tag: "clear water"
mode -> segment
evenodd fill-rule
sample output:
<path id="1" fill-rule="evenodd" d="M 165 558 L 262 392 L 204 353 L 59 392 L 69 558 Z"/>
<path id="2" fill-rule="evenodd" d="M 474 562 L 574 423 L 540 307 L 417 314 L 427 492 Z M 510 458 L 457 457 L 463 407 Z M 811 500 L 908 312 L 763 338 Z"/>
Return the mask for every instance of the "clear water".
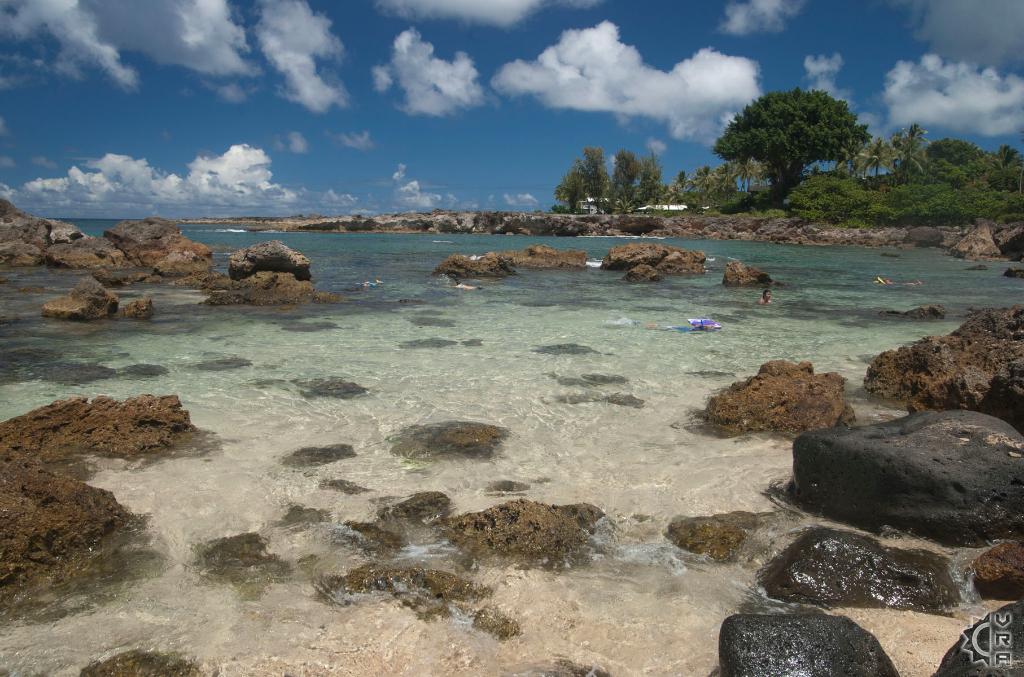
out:
<path id="1" fill-rule="evenodd" d="M 772 509 L 764 489 L 789 474 L 789 442 L 772 436 L 715 437 L 692 424 L 708 395 L 772 359 L 812 360 L 817 369 L 846 375 L 857 416 L 864 422 L 898 413 L 866 397 L 860 384 L 869 358 L 882 350 L 955 328 L 967 308 L 1020 302 L 1023 287 L 995 265 L 983 272 L 933 251 L 899 251 L 798 247 L 742 242 L 664 241 L 705 251 L 712 260 L 704 277 L 670 279 L 657 286 L 631 286 L 606 271 L 531 271 L 463 293 L 429 274 L 447 254 L 522 248 L 534 242 L 585 250 L 597 260 L 619 241 L 601 238 L 558 240 L 491 236 L 274 234 L 226 232 L 213 226 L 184 227 L 190 237 L 213 246 L 218 266 L 232 249 L 274 237 L 311 256 L 317 287 L 347 294 L 351 303 L 295 309 L 206 308 L 196 292 L 163 286 L 126 288 L 123 299 L 146 293 L 155 297 L 156 319 L 73 325 L 38 318 L 40 303 L 76 282 L 75 272 L 9 270 L 0 288 L 1 314 L 17 320 L 0 327 L 4 347 L 47 349 L 40 360 L 96 363 L 115 368 L 138 363 L 163 364 L 170 373 L 148 379 L 115 378 L 76 386 L 35 379 L 0 381 L 0 418 L 8 418 L 67 395 L 179 394 L 196 425 L 217 435 L 217 450 L 134 468 L 102 462 L 91 483 L 110 490 L 132 511 L 149 516 L 148 531 L 164 567 L 80 612 L 55 619 L 13 619 L 0 626 L 0 666 L 18 674 L 73 675 L 90 660 L 135 647 L 183 651 L 228 674 L 499 674 L 560 656 L 599 663 L 614 674 L 707 674 L 715 665 L 717 629 L 725 615 L 764 603 L 752 589 L 758 564 L 712 565 L 669 546 L 661 534 L 673 515 Z M 345 608 L 324 606 L 301 574 L 250 602 L 228 587 L 204 582 L 193 567 L 195 543 L 247 531 L 262 532 L 275 552 L 292 562 L 317 554 L 322 570 L 359 564 L 364 556 L 331 542 L 329 524 L 300 531 L 274 526 L 292 503 L 330 510 L 335 521 L 371 519 L 381 498 L 428 490 L 445 491 L 459 511 L 478 510 L 502 501 L 484 488 L 499 478 L 530 483 L 530 499 L 554 503 L 591 502 L 610 515 L 595 564 L 563 573 L 485 566 L 469 575 L 495 588 L 493 602 L 522 624 L 524 635 L 502 644 L 452 621 L 423 622 L 391 600 L 371 598 Z M 494 460 L 409 465 L 389 453 L 388 438 L 408 425 L 445 420 L 474 420 L 506 426 L 514 434 Z M 955 636 L 961 620 L 909 614 L 863 612 L 857 619 L 876 633 L 907 674 L 928 674 Z M 622 374 L 630 383 L 600 389 L 641 397 L 645 408 L 559 403 L 557 397 L 582 390 L 560 386 L 551 375 Z M 761 267 L 785 283 L 769 308 L 755 305 L 760 290 L 725 289 L 720 272 L 731 257 Z M 359 456 L 311 472 L 285 468 L 279 459 L 300 446 L 352 443 Z M 305 399 L 292 380 L 341 376 L 370 390 L 354 400 Z M 940 302 L 951 312 L 947 322 L 881 320 L 878 310 L 908 308 Z M 671 326 L 701 315 L 720 320 L 725 330 L 700 336 L 648 330 L 622 320 Z M 221 373 L 196 370 L 196 362 L 237 355 L 254 365 Z M 372 490 L 354 497 L 317 489 L 323 478 L 345 478 Z M 401 343 L 432 338 L 481 341 L 482 345 L 408 350 Z M 579 356 L 541 355 L 534 347 L 564 343 L 587 345 L 598 352 Z M 897 646 L 909 629 L 922 639 L 910 657 Z M 871 282 L 879 275 L 924 285 L 883 287 Z M 96 235 L 114 222 L 81 221 L 82 229 Z M 351 290 L 376 277 L 385 284 L 369 291 Z M 287 331 L 306 322 L 316 331 Z M 39 285 L 46 293 L 18 292 Z"/>

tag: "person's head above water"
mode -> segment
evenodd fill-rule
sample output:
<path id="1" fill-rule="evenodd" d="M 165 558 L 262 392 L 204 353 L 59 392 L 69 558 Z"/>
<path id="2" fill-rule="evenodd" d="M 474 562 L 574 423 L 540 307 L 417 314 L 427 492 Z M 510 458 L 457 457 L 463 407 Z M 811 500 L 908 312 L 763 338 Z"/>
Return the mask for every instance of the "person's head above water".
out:
<path id="1" fill-rule="evenodd" d="M 765 289 L 762 293 L 762 299 L 767 301 L 771 299 L 772 295 L 772 293 L 770 289 Z"/>

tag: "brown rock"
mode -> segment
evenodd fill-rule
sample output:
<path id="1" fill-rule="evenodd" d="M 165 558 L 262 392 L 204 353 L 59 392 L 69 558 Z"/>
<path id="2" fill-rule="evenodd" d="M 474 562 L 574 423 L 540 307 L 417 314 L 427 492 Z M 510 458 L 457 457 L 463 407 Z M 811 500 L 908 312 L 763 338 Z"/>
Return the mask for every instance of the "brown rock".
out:
<path id="1" fill-rule="evenodd" d="M 15 242 L 32 245 L 41 252 L 51 245 L 69 243 L 84 236 L 76 226 L 69 223 L 36 217 L 21 211 L 8 201 L 0 199 L 0 245 Z"/>
<path id="2" fill-rule="evenodd" d="M 994 240 L 991 227 L 987 222 L 979 221 L 975 227 L 963 238 L 953 246 L 950 253 L 955 257 L 971 260 L 981 260 L 998 259 L 1004 256 Z"/>
<path id="3" fill-rule="evenodd" d="M 383 567 L 368 565 L 353 570 L 344 575 L 323 576 L 314 584 L 320 595 L 330 602 L 344 604 L 347 596 L 355 594 L 386 593 L 391 595 L 425 619 L 450 616 L 451 610 L 449 605 L 475 601 L 489 596 L 492 592 L 489 588 L 477 585 L 450 572 L 416 567 Z"/>
<path id="4" fill-rule="evenodd" d="M 1011 278 L 1024 279 L 1024 269 L 1020 268 L 1010 268 L 1005 271 L 1004 276 Z"/>
<path id="5" fill-rule="evenodd" d="M 922 306 L 906 311 L 897 311 L 891 310 L 885 311 L 881 311 L 880 315 L 884 317 L 909 319 L 918 320 L 938 320 L 945 319 L 946 315 L 946 311 L 943 305 L 934 304 Z"/>
<path id="6" fill-rule="evenodd" d="M 73 576 L 98 548 L 104 539 L 129 523 L 130 515 L 109 492 L 89 486 L 69 477 L 52 473 L 26 455 L 13 452 L 0 446 L 0 513 L 3 517 L 0 533 L 0 599 L 16 594 L 22 586 L 41 580 L 56 583 Z"/>
<path id="7" fill-rule="evenodd" d="M 742 263 L 738 261 L 730 261 L 726 266 L 723 277 L 723 285 L 728 286 L 771 286 L 774 282 L 770 275 L 754 267 Z"/>
<path id="8" fill-rule="evenodd" d="M 212 289 L 207 299 L 204 303 L 208 305 L 251 305 L 255 306 L 296 305 L 313 302 L 316 292 L 311 282 L 298 280 L 295 276 L 289 273 L 269 272 L 258 272 L 250 276 L 239 280 L 230 280 L 227 289 Z M 222 277 L 208 278 L 204 284 L 210 286 L 222 286 Z"/>
<path id="9" fill-rule="evenodd" d="M 89 237 L 84 237 L 69 243 L 53 245 L 46 250 L 45 259 L 47 265 L 54 267 L 78 269 L 121 268 L 128 265 L 128 260 L 123 253 L 113 244 L 105 239 Z"/>
<path id="10" fill-rule="evenodd" d="M 763 364 L 756 376 L 734 384 L 709 400 L 705 413 L 707 420 L 734 432 L 751 432 L 766 431 L 796 433 L 850 423 L 855 419 L 852 410 L 846 402 L 844 391 L 845 379 L 836 373 L 816 374 L 810 362 L 795 363 L 784 361 L 774 361 Z"/>
<path id="11" fill-rule="evenodd" d="M 667 539 L 679 548 L 698 554 L 703 554 L 717 561 L 732 561 L 751 532 L 773 513 L 753 513 L 740 511 L 711 516 L 699 517 L 677 517 L 670 524 L 666 532 Z"/>
<path id="12" fill-rule="evenodd" d="M 521 251 L 511 251 L 501 252 L 497 255 L 508 260 L 513 267 L 540 269 L 586 269 L 587 253 L 579 250 L 561 250 L 545 245 L 532 245 Z"/>
<path id="13" fill-rule="evenodd" d="M 509 260 L 494 253 L 489 253 L 482 256 L 475 258 L 457 254 L 449 256 L 433 271 L 433 275 L 445 275 L 454 279 L 483 278 L 502 278 L 516 274 L 514 269 Z"/>
<path id="14" fill-rule="evenodd" d="M 667 275 L 702 274 L 706 271 L 704 265 L 706 259 L 705 253 L 698 251 L 691 251 L 667 245 L 642 243 L 631 243 L 612 248 L 601 264 L 604 270 L 629 270 L 640 265 L 649 265 L 662 274 Z"/>
<path id="15" fill-rule="evenodd" d="M 181 277 L 203 272 L 209 269 L 212 263 L 211 257 L 189 250 L 173 251 L 158 260 L 153 264 L 154 274 L 166 277 Z"/>
<path id="16" fill-rule="evenodd" d="M 61 400 L 0 423 L 0 450 L 8 450 L 28 455 L 46 462 L 59 461 L 80 453 L 111 457 L 132 458 L 166 449 L 182 441 L 196 429 L 191 423 L 188 412 L 182 408 L 177 395 L 162 396 L 143 395 L 121 401 L 103 396 L 89 400 L 83 396 Z"/>
<path id="17" fill-rule="evenodd" d="M 1024 544 L 1017 542 L 1009 542 L 997 545 L 975 559 L 971 567 L 974 573 L 975 587 L 984 599 L 1017 600 L 1024 596 Z"/>
<path id="18" fill-rule="evenodd" d="M 229 275 L 234 281 L 250 277 L 260 272 L 291 274 L 298 281 L 308 281 L 312 279 L 310 271 L 310 261 L 306 256 L 288 247 L 279 241 L 266 241 L 232 253 L 229 260 Z"/>
<path id="19" fill-rule="evenodd" d="M 515 560 L 526 565 L 560 567 L 586 560 L 586 545 L 604 513 L 590 504 L 556 506 L 543 504 L 523 499 L 519 499 L 478 512 L 455 516 L 441 521 L 442 531 L 449 540 L 471 554 L 481 557 L 496 557 Z"/>
<path id="20" fill-rule="evenodd" d="M 473 617 L 473 627 L 489 634 L 500 640 L 506 640 L 518 636 L 522 633 L 520 626 L 517 622 L 494 607 L 488 606 L 477 611 Z"/>
<path id="21" fill-rule="evenodd" d="M 202 677 L 203 674 L 196 663 L 179 655 L 137 650 L 133 650 L 118 654 L 108 659 L 92 663 L 81 670 L 79 677 Z"/>
<path id="22" fill-rule="evenodd" d="M 153 301 L 149 296 L 131 301 L 123 305 L 120 310 L 121 317 L 136 319 L 150 319 L 153 315 Z"/>
<path id="23" fill-rule="evenodd" d="M 150 279 L 151 273 L 139 270 L 114 270 L 106 268 L 102 268 L 92 272 L 92 277 L 104 286 L 117 288 L 127 286 Z"/>
<path id="24" fill-rule="evenodd" d="M 85 278 L 66 296 L 51 300 L 44 304 L 42 308 L 42 316 L 59 319 L 81 321 L 102 319 L 114 315 L 118 309 L 119 300 L 116 295 L 108 291 L 99 283 L 91 278 Z"/>
<path id="25" fill-rule="evenodd" d="M 623 279 L 624 281 L 637 283 L 650 282 L 660 282 L 664 277 L 652 266 L 645 264 L 640 264 L 629 269 Z"/>
<path id="26" fill-rule="evenodd" d="M 137 221 L 122 221 L 113 228 L 104 232 L 104 237 L 122 251 L 133 265 L 154 267 L 171 254 L 193 255 L 190 260 L 201 260 L 205 262 L 203 268 L 207 268 L 212 260 L 212 253 L 206 245 L 194 242 L 183 236 L 175 223 L 158 217 L 151 217 Z"/>
<path id="27" fill-rule="evenodd" d="M 44 257 L 42 251 L 34 245 L 21 242 L 7 242 L 5 243 L 0 243 L 0 264 L 16 267 L 28 267 L 41 265 L 44 261 Z"/>

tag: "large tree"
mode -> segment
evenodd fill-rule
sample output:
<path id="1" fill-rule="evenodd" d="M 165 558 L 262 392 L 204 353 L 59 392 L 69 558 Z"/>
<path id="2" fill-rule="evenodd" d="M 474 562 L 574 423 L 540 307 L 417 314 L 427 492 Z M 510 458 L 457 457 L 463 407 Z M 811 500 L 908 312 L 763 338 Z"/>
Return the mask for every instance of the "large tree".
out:
<path id="1" fill-rule="evenodd" d="M 636 184 L 640 176 L 641 162 L 633 152 L 624 149 L 618 151 L 614 157 L 614 167 L 611 177 L 611 196 L 614 201 L 628 203 L 635 201 L 636 197 Z"/>
<path id="2" fill-rule="evenodd" d="M 598 147 L 586 147 L 583 151 L 583 156 L 580 166 L 580 170 L 586 197 L 594 199 L 599 209 L 603 209 L 608 191 L 609 180 L 603 148 Z"/>
<path id="3" fill-rule="evenodd" d="M 637 200 L 645 205 L 655 204 L 661 199 L 664 189 L 662 176 L 663 172 L 661 165 L 657 157 L 652 154 L 640 160 L 639 182 Z"/>
<path id="4" fill-rule="evenodd" d="M 804 91 L 798 88 L 787 92 L 772 92 L 761 97 L 746 107 L 729 125 L 714 147 L 716 154 L 728 161 L 756 160 L 764 165 L 771 183 L 773 200 L 780 205 L 791 189 L 798 185 L 807 167 L 815 162 L 834 162 L 843 159 L 845 149 L 866 143 L 870 138 L 866 125 L 861 125 L 844 100 L 838 100 L 823 91 Z"/>
<path id="5" fill-rule="evenodd" d="M 555 193 L 555 198 L 560 201 L 566 204 L 569 212 L 574 213 L 578 211 L 580 202 L 586 197 L 586 192 L 585 188 L 581 162 L 577 159 L 556 188 Z"/>

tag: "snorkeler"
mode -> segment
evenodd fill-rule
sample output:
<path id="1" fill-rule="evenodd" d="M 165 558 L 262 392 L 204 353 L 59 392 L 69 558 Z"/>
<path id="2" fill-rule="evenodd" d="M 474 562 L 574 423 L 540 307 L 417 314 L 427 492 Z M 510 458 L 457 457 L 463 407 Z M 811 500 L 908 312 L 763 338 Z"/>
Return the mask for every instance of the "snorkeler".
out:
<path id="1" fill-rule="evenodd" d="M 361 284 L 363 288 L 372 288 L 377 287 L 383 285 L 383 282 L 379 279 L 375 279 L 373 282 L 369 281 L 365 281 Z"/>
<path id="2" fill-rule="evenodd" d="M 477 287 L 460 282 L 454 286 L 455 289 L 466 290 L 477 290 Z"/>
<path id="3" fill-rule="evenodd" d="M 765 289 L 757 303 L 760 305 L 768 305 L 772 303 L 772 293 L 770 289 Z"/>

